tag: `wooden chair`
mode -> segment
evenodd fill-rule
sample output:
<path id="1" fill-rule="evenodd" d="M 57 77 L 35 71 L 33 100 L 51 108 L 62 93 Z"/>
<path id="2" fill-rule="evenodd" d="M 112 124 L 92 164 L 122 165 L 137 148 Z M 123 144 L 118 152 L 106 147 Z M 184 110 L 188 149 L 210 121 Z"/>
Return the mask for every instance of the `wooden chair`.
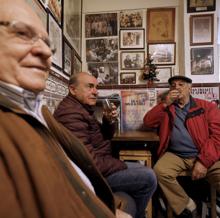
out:
<path id="1" fill-rule="evenodd" d="M 211 184 L 210 187 L 210 198 L 208 202 L 203 202 L 202 207 L 202 218 L 206 218 L 207 210 L 207 208 L 210 208 L 211 210 L 211 218 L 215 218 L 217 217 L 216 206 L 216 191 L 215 186 L 214 188 Z M 175 217 L 173 215 L 173 211 L 169 204 L 167 206 L 167 218 L 171 218 Z M 191 176 L 191 173 L 189 171 L 185 171 L 183 172 L 178 176 Z"/>
<path id="2" fill-rule="evenodd" d="M 151 167 L 152 162 L 151 157 L 152 156 L 150 151 L 142 150 L 122 150 L 119 152 L 119 156 L 120 160 L 131 160 L 140 161 L 144 161 L 144 165 L 150 167 Z M 146 210 L 147 218 L 152 218 L 152 200 L 150 200 L 147 206 Z"/>

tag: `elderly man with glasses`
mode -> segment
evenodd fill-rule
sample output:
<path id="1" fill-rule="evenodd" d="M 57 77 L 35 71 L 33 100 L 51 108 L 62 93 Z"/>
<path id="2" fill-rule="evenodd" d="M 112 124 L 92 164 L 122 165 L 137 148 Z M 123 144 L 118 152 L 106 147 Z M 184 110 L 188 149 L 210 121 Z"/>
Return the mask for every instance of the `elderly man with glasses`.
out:
<path id="1" fill-rule="evenodd" d="M 115 217 L 115 205 L 112 193 L 108 186 L 94 165 L 88 153 L 77 139 L 62 126 L 55 121 L 53 117 L 47 109 L 41 105 L 42 93 L 45 87 L 51 63 L 51 55 L 56 51 L 49 39 L 48 35 L 40 20 L 28 5 L 22 0 L 1 0 L 0 15 L 0 155 L 0 194 L 1 198 L 0 211 L 0 217 L 5 218 L 17 218 L 26 217 L 37 218 L 84 217 L 89 218 L 100 217 L 107 217 L 111 218 Z M 116 211 L 117 217 L 130 217 L 129 215 L 118 210 Z M 74 148 L 67 154 L 71 157 L 72 161 L 68 158 L 63 149 L 70 147 Z"/>

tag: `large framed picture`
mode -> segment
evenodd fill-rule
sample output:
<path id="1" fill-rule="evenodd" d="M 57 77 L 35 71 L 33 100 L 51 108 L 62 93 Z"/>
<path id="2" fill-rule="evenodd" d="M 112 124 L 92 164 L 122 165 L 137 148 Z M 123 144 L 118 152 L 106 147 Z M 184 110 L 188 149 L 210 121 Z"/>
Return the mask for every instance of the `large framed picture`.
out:
<path id="1" fill-rule="evenodd" d="M 175 65 L 175 43 L 169 43 L 165 44 L 148 44 L 148 53 L 153 60 L 152 64 L 163 65 Z"/>
<path id="2" fill-rule="evenodd" d="M 69 43 L 66 39 L 67 38 L 63 37 L 63 53 L 65 54 L 63 54 L 64 72 L 67 76 L 71 76 L 72 72 L 73 61 L 73 57 L 71 45 Z"/>
<path id="3" fill-rule="evenodd" d="M 210 74 L 214 74 L 214 62 L 213 47 L 204 47 L 200 48 L 200 47 L 198 48 L 191 48 L 191 74 L 194 75 L 201 75 Z"/>
<path id="4" fill-rule="evenodd" d="M 174 42 L 175 40 L 175 8 L 156 8 L 154 9 L 148 9 L 147 12 L 147 39 L 148 43 L 163 43 Z"/>
<path id="5" fill-rule="evenodd" d="M 155 70 L 158 72 L 157 77 L 159 79 L 158 83 L 167 83 L 169 78 L 172 76 L 172 67 L 159 67 Z"/>
<path id="6" fill-rule="evenodd" d="M 134 51 L 126 52 L 122 51 L 121 54 L 121 69 L 124 70 L 134 69 L 138 70 L 143 68 L 144 66 L 145 56 L 145 52 L 143 51 Z"/>
<path id="7" fill-rule="evenodd" d="M 187 0 L 187 11 L 188 13 L 197 12 L 211 11 L 215 11 L 216 4 L 216 0 Z"/>
<path id="8" fill-rule="evenodd" d="M 52 63 L 56 66 L 60 68 L 62 68 L 62 31 L 60 27 L 56 21 L 50 13 L 49 14 L 49 21 L 48 23 L 49 35 L 53 43 L 56 47 L 56 51 L 54 55 L 52 57 Z"/>
<path id="9" fill-rule="evenodd" d="M 123 72 L 121 73 L 120 74 L 120 84 L 136 84 L 136 72 Z"/>
<path id="10" fill-rule="evenodd" d="M 118 61 L 118 39 L 116 38 L 102 38 L 100 39 L 90 39 L 86 40 L 86 61 L 89 62 L 107 62 Z"/>
<path id="11" fill-rule="evenodd" d="M 144 29 L 121 29 L 120 32 L 120 49 L 144 49 Z"/>
<path id="12" fill-rule="evenodd" d="M 213 23 L 214 17 L 213 19 L 213 14 L 205 14 L 203 15 L 191 15 L 190 18 L 190 45 L 209 45 L 213 44 L 213 37 L 214 33 L 213 28 Z"/>
<path id="13" fill-rule="evenodd" d="M 63 31 L 65 36 L 71 44 L 79 56 L 81 57 L 81 47 L 82 33 L 81 29 L 82 23 L 82 0 L 66 0 L 63 2 L 64 4 L 63 8 L 64 6 Z"/>
<path id="14" fill-rule="evenodd" d="M 114 63 L 88 63 L 88 70 L 93 76 L 97 78 L 98 83 L 100 86 L 107 85 L 117 85 L 118 83 L 118 63 L 116 62 Z"/>
<path id="15" fill-rule="evenodd" d="M 115 36 L 117 36 L 117 13 L 103 13 L 101 14 L 89 14 L 85 15 L 85 36 L 86 38 L 95 37 Z"/>
<path id="16" fill-rule="evenodd" d="M 120 27 L 121 28 L 136 28 L 143 27 L 143 11 L 139 10 L 128 10 L 124 11 L 122 11 L 121 10 L 119 19 Z"/>
<path id="17" fill-rule="evenodd" d="M 55 17 L 59 24 L 61 24 L 61 20 L 62 14 L 61 16 L 62 8 L 62 0 L 48 0 L 48 7 L 52 13 Z"/>
<path id="18" fill-rule="evenodd" d="M 32 8 L 34 10 L 41 20 L 45 28 L 46 30 L 47 28 L 47 13 L 44 7 L 39 1 L 33 0 L 26 0 L 26 1 Z"/>

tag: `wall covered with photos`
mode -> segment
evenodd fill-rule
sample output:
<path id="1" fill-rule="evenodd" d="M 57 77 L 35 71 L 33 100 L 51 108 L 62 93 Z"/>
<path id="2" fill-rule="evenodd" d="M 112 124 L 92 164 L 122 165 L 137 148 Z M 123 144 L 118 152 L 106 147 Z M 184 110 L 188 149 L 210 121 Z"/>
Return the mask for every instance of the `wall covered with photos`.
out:
<path id="1" fill-rule="evenodd" d="M 184 74 L 192 78 L 194 83 L 205 83 L 219 82 L 219 78 L 217 46 L 217 20 L 215 0 L 203 1 L 185 0 L 187 1 L 177 0 L 164 1 L 158 0 L 150 0 L 146 1 L 140 0 L 135 1 L 129 0 L 124 0 L 118 1 L 114 0 L 110 2 L 97 0 L 92 1 L 84 0 L 83 9 L 83 61 L 83 69 L 88 70 L 95 75 L 103 86 L 117 84 L 142 84 L 147 82 L 141 80 L 144 61 L 149 53 L 154 58 L 153 62 L 157 67 L 159 83 L 166 82 L 169 76 L 179 74 Z M 117 25 L 117 33 L 112 33 L 113 23 L 107 21 L 116 19 L 114 25 Z M 92 29 L 97 25 L 96 32 Z"/>
<path id="2" fill-rule="evenodd" d="M 128 8 L 120 11 L 115 2 L 117 10 L 103 12 L 98 12 L 99 7 L 95 8 L 97 12 L 90 12 L 88 5 L 88 1 L 84 2 L 85 7 L 83 13 L 83 61 L 83 69 L 87 70 L 97 77 L 99 84 L 104 87 L 111 85 L 125 85 L 146 84 L 146 81 L 143 81 L 142 76 L 149 53 L 153 59 L 153 64 L 157 64 L 157 77 L 160 83 L 165 83 L 169 77 L 179 71 L 179 57 L 177 52 L 179 47 L 176 40 L 178 37 L 178 27 L 177 23 L 179 22 L 177 1 L 167 1 L 166 7 L 162 8 L 158 8 L 146 7 L 138 7 L 141 9 L 136 9 L 138 4 L 133 5 L 133 9 Z M 126 3 L 123 7 L 132 5 Z M 111 2 L 111 5 L 115 3 Z M 85 11 L 87 9 L 89 13 Z"/>
<path id="3" fill-rule="evenodd" d="M 81 54 L 81 41 L 82 33 L 81 35 L 82 25 L 82 0 L 26 0 L 30 5 L 34 9 L 41 19 L 45 28 L 48 32 L 50 38 L 52 42 L 56 49 L 55 53 L 52 57 L 52 66 L 51 71 L 46 84 L 46 88 L 44 94 L 44 102 L 49 108 L 53 112 L 56 107 L 62 99 L 62 98 L 68 94 L 68 81 L 71 74 L 80 71 L 82 67 Z"/>

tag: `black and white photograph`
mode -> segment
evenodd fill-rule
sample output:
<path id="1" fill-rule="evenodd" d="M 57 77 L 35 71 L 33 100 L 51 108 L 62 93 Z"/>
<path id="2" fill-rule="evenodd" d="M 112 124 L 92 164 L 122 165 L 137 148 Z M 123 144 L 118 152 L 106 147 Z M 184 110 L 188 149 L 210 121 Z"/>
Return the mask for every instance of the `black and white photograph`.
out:
<path id="1" fill-rule="evenodd" d="M 144 49 L 144 29 L 126 29 L 121 29 L 120 32 L 120 49 Z"/>
<path id="2" fill-rule="evenodd" d="M 194 75 L 201 75 L 210 74 L 214 74 L 214 62 L 213 47 L 205 47 L 201 48 L 192 48 L 191 51 L 191 74 Z"/>
<path id="3" fill-rule="evenodd" d="M 54 64 L 60 68 L 62 68 L 62 32 L 60 27 L 53 17 L 49 14 L 49 35 L 53 43 L 56 47 L 56 51 L 54 55 L 53 53 L 52 60 L 53 64 Z"/>
<path id="4" fill-rule="evenodd" d="M 73 62 L 73 74 L 75 74 L 82 71 L 82 63 L 80 59 L 76 54 L 75 52 Z"/>
<path id="5" fill-rule="evenodd" d="M 89 14 L 85 15 L 85 36 L 86 38 L 95 37 L 115 36 L 117 36 L 117 13 L 104 13 L 102 14 Z"/>
<path id="6" fill-rule="evenodd" d="M 151 63 L 158 65 L 174 65 L 175 63 L 175 43 L 170 43 L 168 44 L 148 44 L 148 53 L 151 57 L 153 60 L 153 62 Z"/>
<path id="7" fill-rule="evenodd" d="M 121 28 L 134 28 L 143 27 L 143 11 L 141 10 L 128 10 L 124 11 L 122 11 L 121 10 L 119 19 L 120 27 Z"/>
<path id="8" fill-rule="evenodd" d="M 79 56 L 81 57 L 81 43 L 82 33 L 81 29 L 82 21 L 82 0 L 65 0 L 64 3 L 64 9 L 63 28 L 63 32 L 65 36 L 71 44 Z"/>
<path id="9" fill-rule="evenodd" d="M 99 85 L 109 85 L 118 84 L 118 63 L 88 63 L 88 70 L 97 80 Z"/>
<path id="10" fill-rule="evenodd" d="M 71 76 L 72 72 L 72 59 L 73 61 L 72 54 L 72 49 L 69 44 L 67 40 L 65 38 L 63 42 L 63 48 L 64 54 L 63 56 L 64 60 L 63 64 L 64 62 L 64 73 L 68 75 L 66 76 Z"/>
<path id="11" fill-rule="evenodd" d="M 120 74 L 120 84 L 136 84 L 136 72 L 123 72 L 121 73 Z"/>
<path id="12" fill-rule="evenodd" d="M 118 61 L 118 39 L 116 38 L 111 38 L 109 39 L 103 38 L 101 39 L 92 39 L 86 40 L 86 61 L 89 62 L 107 62 Z"/>
<path id="13" fill-rule="evenodd" d="M 143 51 L 134 51 L 126 52 L 122 51 L 121 54 L 121 61 L 120 59 L 121 65 L 121 69 L 123 70 L 134 69 L 138 70 L 139 69 L 143 69 L 144 65 L 145 57 L 145 52 Z"/>
<path id="14" fill-rule="evenodd" d="M 172 67 L 157 67 L 156 72 L 157 70 L 157 79 L 159 79 L 158 83 L 167 83 L 168 79 L 172 76 Z"/>

